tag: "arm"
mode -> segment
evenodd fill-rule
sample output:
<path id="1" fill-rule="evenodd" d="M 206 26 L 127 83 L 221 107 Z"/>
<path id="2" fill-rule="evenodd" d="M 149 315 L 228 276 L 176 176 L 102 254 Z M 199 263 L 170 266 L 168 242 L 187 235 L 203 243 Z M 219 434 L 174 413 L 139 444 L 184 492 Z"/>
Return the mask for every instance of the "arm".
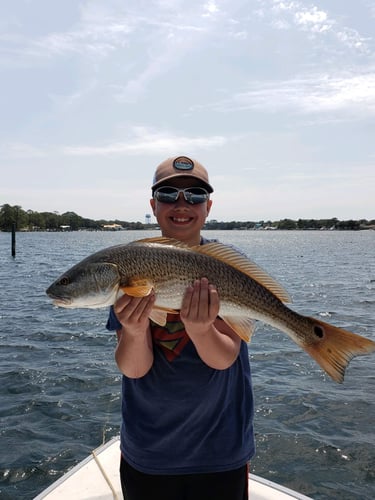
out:
<path id="1" fill-rule="evenodd" d="M 132 297 L 125 295 L 118 300 L 114 306 L 114 311 L 118 320 L 122 326 L 121 330 L 117 331 L 118 342 L 115 354 L 115 360 L 120 371 L 129 378 L 139 378 L 145 375 L 149 370 L 153 363 L 153 351 L 150 326 L 149 315 L 153 306 L 155 298 L 153 291 L 149 296 L 141 298 Z"/>
<path id="2" fill-rule="evenodd" d="M 214 285 L 209 284 L 205 277 L 200 280 L 196 280 L 193 286 L 187 288 L 182 304 L 180 314 L 181 320 L 184 324 L 187 333 L 194 344 L 202 361 L 212 368 L 217 369 L 225 369 L 231 366 L 236 359 L 240 350 L 241 340 L 233 330 L 221 320 L 217 318 L 220 302 L 217 291 Z"/>

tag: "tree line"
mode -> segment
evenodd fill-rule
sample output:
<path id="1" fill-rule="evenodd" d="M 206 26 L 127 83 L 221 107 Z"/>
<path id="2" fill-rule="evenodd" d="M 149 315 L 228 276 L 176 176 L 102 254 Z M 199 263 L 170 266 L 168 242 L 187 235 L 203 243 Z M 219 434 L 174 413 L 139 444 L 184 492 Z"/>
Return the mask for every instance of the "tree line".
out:
<path id="1" fill-rule="evenodd" d="M 69 230 L 73 231 L 82 230 L 102 230 L 104 225 L 115 224 L 123 226 L 127 229 L 141 229 L 145 226 L 139 222 L 134 222 L 98 220 L 94 220 L 82 217 L 74 212 L 67 212 L 60 214 L 57 212 L 39 212 L 31 210 L 24 210 L 18 205 L 12 206 L 5 204 L 0 207 L 0 231 L 11 231 L 14 223 L 17 231 L 58 231 Z"/>
<path id="2" fill-rule="evenodd" d="M 131 230 L 138 230 L 156 227 L 158 225 L 139 222 L 132 222 L 120 220 L 94 220 L 82 217 L 74 212 L 66 212 L 62 214 L 55 212 L 38 212 L 31 210 L 23 210 L 21 206 L 5 204 L 0 207 L 0 231 L 11 231 L 14 223 L 17 231 L 52 231 L 103 230 L 111 226 Z M 276 221 L 233 221 L 227 222 L 212 220 L 206 222 L 205 229 L 218 230 L 238 230 L 261 229 L 270 230 L 274 229 L 285 230 L 318 230 L 323 229 L 348 230 L 375 229 L 375 220 L 339 220 L 335 218 L 328 219 L 284 219 Z"/>
<path id="3" fill-rule="evenodd" d="M 205 224 L 205 229 L 238 230 L 260 229 L 267 230 L 324 230 L 352 230 L 375 229 L 375 220 L 368 220 L 364 219 L 358 220 L 340 220 L 336 218 L 331 218 L 329 219 L 301 219 L 295 220 L 289 219 L 285 219 L 274 221 L 250 221 L 246 222 L 236 221 L 227 222 L 209 221 Z"/>

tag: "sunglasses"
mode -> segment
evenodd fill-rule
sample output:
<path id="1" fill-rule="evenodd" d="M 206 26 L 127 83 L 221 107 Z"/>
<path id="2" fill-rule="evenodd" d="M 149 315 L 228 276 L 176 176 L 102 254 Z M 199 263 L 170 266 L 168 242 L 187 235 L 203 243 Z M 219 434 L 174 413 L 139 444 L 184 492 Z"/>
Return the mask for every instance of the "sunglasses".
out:
<path id="1" fill-rule="evenodd" d="M 181 189 L 174 187 L 167 186 L 163 186 L 155 190 L 153 197 L 158 201 L 164 203 L 174 203 L 178 200 L 180 193 L 184 193 L 183 194 L 185 201 L 191 204 L 200 204 L 206 202 L 209 198 L 209 194 L 207 190 L 201 187 L 192 187 Z"/>

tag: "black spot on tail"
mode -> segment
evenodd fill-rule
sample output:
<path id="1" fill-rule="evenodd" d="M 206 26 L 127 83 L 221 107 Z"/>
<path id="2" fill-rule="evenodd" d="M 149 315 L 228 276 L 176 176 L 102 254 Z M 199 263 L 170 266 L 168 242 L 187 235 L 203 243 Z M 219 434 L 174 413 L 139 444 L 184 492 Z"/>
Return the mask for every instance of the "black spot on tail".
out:
<path id="1" fill-rule="evenodd" d="M 318 337 L 321 338 L 325 337 L 324 336 L 324 331 L 322 327 L 318 325 L 315 325 L 313 329 L 314 334 Z"/>

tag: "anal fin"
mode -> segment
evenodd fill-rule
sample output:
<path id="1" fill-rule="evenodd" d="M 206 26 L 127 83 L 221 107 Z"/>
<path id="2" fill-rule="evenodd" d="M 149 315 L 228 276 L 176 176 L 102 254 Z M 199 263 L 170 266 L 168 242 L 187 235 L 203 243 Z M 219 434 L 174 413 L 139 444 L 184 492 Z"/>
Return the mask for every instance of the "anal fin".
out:
<path id="1" fill-rule="evenodd" d="M 149 317 L 153 322 L 161 326 L 165 326 L 167 319 L 167 314 L 177 314 L 180 312 L 173 309 L 170 309 L 157 306 L 153 308 Z"/>
<path id="2" fill-rule="evenodd" d="M 255 321 L 251 318 L 235 316 L 221 316 L 221 318 L 226 324 L 231 327 L 241 339 L 248 343 L 250 342 L 256 326 Z"/>

